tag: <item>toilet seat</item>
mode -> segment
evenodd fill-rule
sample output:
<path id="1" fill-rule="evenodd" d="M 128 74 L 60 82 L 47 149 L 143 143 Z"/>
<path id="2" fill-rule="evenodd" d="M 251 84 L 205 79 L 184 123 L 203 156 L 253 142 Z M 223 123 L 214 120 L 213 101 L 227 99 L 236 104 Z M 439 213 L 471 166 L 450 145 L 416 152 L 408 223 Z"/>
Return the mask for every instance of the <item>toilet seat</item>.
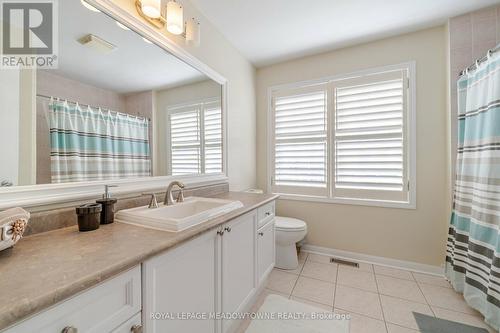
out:
<path id="1" fill-rule="evenodd" d="M 293 218 L 277 216 L 275 220 L 275 229 L 278 231 L 290 232 L 293 231 L 302 231 L 306 230 L 307 226 L 305 222 L 301 220 Z"/>

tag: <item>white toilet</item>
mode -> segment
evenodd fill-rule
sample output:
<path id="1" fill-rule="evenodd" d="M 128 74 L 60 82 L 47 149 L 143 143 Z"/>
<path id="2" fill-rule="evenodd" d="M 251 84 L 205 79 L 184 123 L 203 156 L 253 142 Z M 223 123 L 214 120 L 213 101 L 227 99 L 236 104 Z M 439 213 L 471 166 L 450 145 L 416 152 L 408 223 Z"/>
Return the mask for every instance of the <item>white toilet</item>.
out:
<path id="1" fill-rule="evenodd" d="M 276 260 L 275 267 L 283 269 L 296 269 L 298 266 L 298 261 L 296 249 L 296 243 L 302 240 L 307 235 L 307 226 L 305 222 L 301 220 L 293 218 L 276 216 L 275 220 L 276 242 Z"/>

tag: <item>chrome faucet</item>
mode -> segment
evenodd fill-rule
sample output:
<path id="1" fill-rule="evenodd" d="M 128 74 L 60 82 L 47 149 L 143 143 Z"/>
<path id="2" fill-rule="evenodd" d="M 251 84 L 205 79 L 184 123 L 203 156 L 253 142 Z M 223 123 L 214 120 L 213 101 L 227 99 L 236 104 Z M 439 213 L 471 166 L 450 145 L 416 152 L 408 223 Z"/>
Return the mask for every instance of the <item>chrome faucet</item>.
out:
<path id="1" fill-rule="evenodd" d="M 185 187 L 183 183 L 178 181 L 172 181 L 168 186 L 166 192 L 164 200 L 164 206 L 171 205 L 175 202 L 174 201 L 172 193 L 172 189 L 175 185 L 179 187 L 179 194 L 176 200 L 176 202 L 183 202 L 184 200 L 184 196 L 183 191 L 184 187 Z"/>

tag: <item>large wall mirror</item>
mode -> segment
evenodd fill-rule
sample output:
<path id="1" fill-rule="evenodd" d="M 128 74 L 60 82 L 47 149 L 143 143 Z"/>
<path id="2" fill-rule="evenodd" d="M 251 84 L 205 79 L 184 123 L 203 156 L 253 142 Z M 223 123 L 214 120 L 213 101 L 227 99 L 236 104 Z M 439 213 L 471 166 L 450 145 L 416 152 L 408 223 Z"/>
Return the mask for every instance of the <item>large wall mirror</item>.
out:
<path id="1" fill-rule="evenodd" d="M 2 162 L 0 166 L 0 180 L 3 187 L 44 184 L 102 181 L 158 176 L 197 174 L 222 174 L 224 170 L 222 85 L 210 78 L 104 13 L 90 9 L 79 0 L 59 0 L 59 67 L 51 70 L 0 69 L 0 135 Z"/>

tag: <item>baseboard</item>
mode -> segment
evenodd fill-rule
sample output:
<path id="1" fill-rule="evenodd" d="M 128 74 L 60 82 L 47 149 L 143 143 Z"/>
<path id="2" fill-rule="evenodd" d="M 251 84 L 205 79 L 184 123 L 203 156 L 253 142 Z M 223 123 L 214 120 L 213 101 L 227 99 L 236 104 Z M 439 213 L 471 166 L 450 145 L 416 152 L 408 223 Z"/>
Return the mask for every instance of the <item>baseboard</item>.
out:
<path id="1" fill-rule="evenodd" d="M 429 265 L 415 262 L 399 260 L 390 258 L 376 256 L 329 248 L 307 244 L 303 244 L 301 250 L 306 252 L 319 254 L 333 256 L 342 259 L 390 267 L 405 270 L 440 276 L 444 276 L 444 267 Z"/>

